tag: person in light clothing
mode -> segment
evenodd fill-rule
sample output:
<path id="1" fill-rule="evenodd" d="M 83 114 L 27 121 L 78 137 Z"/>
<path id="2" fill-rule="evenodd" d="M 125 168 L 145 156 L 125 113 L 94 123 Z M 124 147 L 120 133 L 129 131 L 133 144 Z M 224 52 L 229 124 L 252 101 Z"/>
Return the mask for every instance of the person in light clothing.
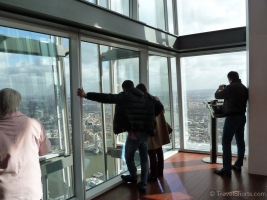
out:
<path id="1" fill-rule="evenodd" d="M 41 169 L 40 171 L 39 157 L 48 153 L 51 147 L 50 142 L 47 137 L 44 129 L 42 125 L 38 120 L 27 117 L 19 111 L 21 97 L 20 93 L 15 90 L 8 88 L 0 90 L 0 200 L 37 200 L 42 198 Z"/>

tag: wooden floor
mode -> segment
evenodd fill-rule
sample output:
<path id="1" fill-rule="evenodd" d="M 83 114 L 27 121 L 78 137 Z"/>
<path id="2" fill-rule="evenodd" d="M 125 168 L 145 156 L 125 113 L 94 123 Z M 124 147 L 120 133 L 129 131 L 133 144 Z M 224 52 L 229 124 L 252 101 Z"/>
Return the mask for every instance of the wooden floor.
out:
<path id="1" fill-rule="evenodd" d="M 151 200 L 155 199 L 160 200 L 171 200 L 194 199 L 208 200 L 212 199 L 216 199 L 220 200 L 224 199 L 228 200 L 253 199 L 260 200 L 262 199 L 267 200 L 267 177 L 265 176 L 254 175 L 248 174 L 244 166 L 241 173 L 232 171 L 232 177 L 222 177 L 215 174 L 212 172 L 217 168 L 219 169 L 223 166 L 219 164 L 209 164 L 202 162 L 202 158 L 208 156 L 201 154 L 183 153 L 179 152 L 165 161 L 164 177 L 159 178 L 156 182 L 148 182 L 146 194 L 139 193 L 136 187 L 136 184 L 124 183 L 94 199 L 95 200 L 142 200 Z"/>

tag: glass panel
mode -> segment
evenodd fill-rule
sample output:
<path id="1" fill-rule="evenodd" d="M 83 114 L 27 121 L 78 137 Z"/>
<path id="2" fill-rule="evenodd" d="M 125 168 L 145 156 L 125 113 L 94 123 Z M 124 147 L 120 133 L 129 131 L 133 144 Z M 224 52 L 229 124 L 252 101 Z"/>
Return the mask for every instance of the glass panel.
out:
<path id="1" fill-rule="evenodd" d="M 84 163 L 85 167 L 85 175 L 87 182 L 86 190 L 101 183 L 105 180 L 105 167 L 103 146 L 102 142 L 103 138 L 103 134 L 102 113 L 101 105 L 97 102 L 84 99 L 83 103 L 84 141 L 85 159 Z M 100 92 L 100 82 L 99 59 L 99 51 L 98 46 L 99 45 L 85 42 L 81 42 L 81 46 L 82 74 L 82 84 L 85 91 L 89 92 Z"/>
<path id="2" fill-rule="evenodd" d="M 168 62 L 166 57 L 157 56 L 153 55 L 149 55 L 149 93 L 154 96 L 157 96 L 160 100 L 164 107 L 165 111 L 165 118 L 168 123 L 171 124 L 170 102 L 169 80 L 168 73 Z M 171 149 L 173 144 L 169 143 L 171 144 L 164 145 L 163 148 L 166 149 Z"/>
<path id="3" fill-rule="evenodd" d="M 68 119 L 67 117 L 68 121 L 66 123 L 69 127 L 69 141 L 72 141 L 72 123 L 71 118 L 72 120 L 71 113 L 71 104 L 70 81 L 70 67 L 69 58 L 68 54 L 65 58 L 64 56 L 64 68 L 63 68 L 65 76 L 64 75 L 63 80 L 65 80 L 66 91 L 67 101 L 65 106 L 66 108 Z M 62 46 L 64 46 L 67 50 L 69 47 L 69 40 L 65 38 L 62 38 Z M 70 142 L 70 153 L 72 153 L 72 142 Z"/>
<path id="4" fill-rule="evenodd" d="M 210 150 L 210 115 L 208 110 L 203 103 L 215 99 L 214 94 L 220 84 L 228 84 L 227 75 L 229 71 L 237 71 L 244 85 L 247 85 L 246 53 L 247 52 L 236 52 L 232 53 L 217 54 L 188 57 L 181 58 L 181 65 L 183 92 L 184 100 L 183 98 L 184 122 L 184 128 L 185 148 L 188 149 L 202 150 L 206 151 Z M 222 151 L 221 142 L 222 131 L 224 119 L 218 119 L 218 150 Z M 236 145 L 232 145 L 232 152 L 236 154 Z M 233 144 L 235 143 L 233 139 Z"/>
<path id="5" fill-rule="evenodd" d="M 178 15 L 179 35 L 185 35 L 198 33 L 231 28 L 246 26 L 246 1 L 242 0 L 226 0 L 222 1 L 214 0 L 178 0 L 177 7 L 178 11 Z"/>
<path id="6" fill-rule="evenodd" d="M 98 0 L 98 5 L 100 6 L 108 9 L 108 0 Z"/>
<path id="7" fill-rule="evenodd" d="M 129 16 L 129 0 L 110 0 L 110 4 L 111 10 L 127 16 Z"/>
<path id="8" fill-rule="evenodd" d="M 117 59 L 112 61 L 112 64 L 114 68 L 114 93 L 116 94 L 122 92 L 122 86 L 121 86 L 124 80 L 132 80 L 135 86 L 140 83 L 139 82 L 139 52 L 132 51 L 128 50 L 121 50 L 121 55 L 125 54 L 129 55 L 123 59 Z M 126 139 L 127 135 L 127 133 L 122 133 L 118 135 L 118 141 L 124 143 Z"/>
<path id="9" fill-rule="evenodd" d="M 173 13 L 173 0 L 167 0 L 167 4 L 168 16 L 168 28 L 169 28 L 168 32 L 170 33 L 174 33 L 174 28 Z"/>
<path id="10" fill-rule="evenodd" d="M 96 4 L 96 0 L 85 0 L 85 1 Z"/>
<path id="11" fill-rule="evenodd" d="M 72 167 L 68 167 L 50 174 L 47 176 L 47 180 L 45 184 L 47 184 L 47 199 L 50 200 L 65 200 L 70 198 L 73 197 L 74 193 L 74 191 L 73 193 L 74 187 L 73 182 L 71 174 L 73 173 L 72 171 Z"/>
<path id="12" fill-rule="evenodd" d="M 126 170 L 126 165 L 123 159 L 114 158 L 105 152 L 112 148 L 113 148 L 115 143 L 113 131 L 113 125 L 114 105 L 108 104 L 100 104 L 97 102 L 84 100 L 83 104 L 84 114 L 84 133 L 85 155 L 85 166 L 86 188 L 87 190 L 113 177 Z M 128 79 L 132 80 L 135 84 L 139 83 L 139 52 L 99 45 L 86 42 L 82 42 L 82 81 L 85 91 L 96 92 L 101 92 L 100 88 L 100 84 L 102 84 L 102 93 L 118 93 L 122 91 L 121 86 L 122 82 Z M 117 138 L 118 146 L 123 146 L 126 138 L 126 133 L 121 133 Z M 102 122 L 102 117 L 105 121 L 105 123 Z M 101 69 L 102 73 L 98 70 Z M 99 50 L 101 54 L 99 56 Z"/>
<path id="13" fill-rule="evenodd" d="M 160 29 L 165 30 L 165 24 L 164 5 L 163 0 L 146 0 L 144 1 L 139 1 L 139 20 L 149 25 Z"/>
<path id="14" fill-rule="evenodd" d="M 68 81 L 67 90 L 69 93 L 69 58 L 65 57 L 68 53 L 68 39 L 50 35 L 4 27 L 0 27 L 0 37 L 2 42 L 0 44 L 0 56 L 1 68 L 0 72 L 1 82 L 0 89 L 5 88 L 12 88 L 20 92 L 22 96 L 21 106 L 20 110 L 23 113 L 42 122 L 52 146 L 50 154 L 42 157 L 41 159 L 55 156 L 59 154 L 63 154 L 69 148 L 68 135 L 68 124 L 67 115 L 70 116 L 67 112 L 66 105 L 67 105 L 65 97 L 66 92 L 65 85 L 65 76 Z M 67 72 L 65 75 L 63 71 Z"/>
<path id="15" fill-rule="evenodd" d="M 105 125 L 106 146 L 107 149 L 113 148 L 114 141 L 113 126 L 113 108 L 112 104 L 103 104 L 104 111 Z M 112 93 L 112 84 L 110 84 L 112 81 L 112 74 L 111 65 L 110 61 L 102 61 L 102 75 L 103 93 Z M 115 164 L 117 159 L 110 156 L 107 156 L 107 179 L 109 179 L 117 175 L 116 170 Z M 106 46 L 100 45 L 102 55 L 111 49 L 111 48 Z"/>
<path id="16" fill-rule="evenodd" d="M 177 80 L 176 60 L 176 58 L 171 58 L 171 64 L 172 80 L 172 84 L 173 102 L 173 109 L 174 119 L 173 132 L 175 135 L 175 148 L 180 148 L 180 140 L 179 123 L 179 114 L 178 99 Z"/>
<path id="17" fill-rule="evenodd" d="M 110 47 L 109 47 L 108 51 L 103 53 L 102 58 L 109 61 L 112 71 L 113 69 L 112 75 L 113 79 L 112 83 L 113 87 L 113 92 L 116 94 L 122 92 L 122 88 L 121 86 L 124 80 L 131 80 L 133 81 L 135 85 L 139 83 L 139 52 L 129 50 Z M 116 137 L 115 135 L 116 139 L 117 146 L 122 147 L 122 159 L 116 159 L 117 167 L 118 168 L 117 173 L 121 173 L 127 170 L 127 168 L 124 157 L 124 146 L 126 138 L 128 133 L 121 133 L 117 136 Z M 138 165 L 139 156 L 135 156 L 136 162 L 137 160 L 136 165 Z M 114 114 L 114 106 L 113 104 L 112 111 L 112 118 Z M 113 122 L 113 117 L 112 120 Z"/>

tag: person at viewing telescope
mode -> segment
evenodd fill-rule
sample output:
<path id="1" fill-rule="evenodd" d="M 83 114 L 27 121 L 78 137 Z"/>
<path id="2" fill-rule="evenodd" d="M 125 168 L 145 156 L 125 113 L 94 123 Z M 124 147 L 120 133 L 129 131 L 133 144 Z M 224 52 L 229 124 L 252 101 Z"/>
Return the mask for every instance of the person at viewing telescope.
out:
<path id="1" fill-rule="evenodd" d="M 157 125 L 156 130 L 154 137 L 150 137 L 148 147 L 148 153 L 150 160 L 150 173 L 148 177 L 148 181 L 156 181 L 158 177 L 163 176 L 164 162 L 164 156 L 162 146 L 166 144 L 170 143 L 170 141 L 167 122 L 166 122 L 164 114 L 164 110 L 162 110 L 162 111 L 156 118 Z M 140 90 L 145 94 L 151 96 L 147 90 L 146 86 L 141 83 L 136 86 L 136 88 Z M 151 97 L 156 98 L 154 99 L 159 100 L 157 97 L 153 96 Z"/>
<path id="2" fill-rule="evenodd" d="M 91 92 L 85 93 L 82 88 L 78 88 L 77 93 L 78 96 L 91 100 L 103 103 L 109 103 L 116 104 L 113 125 L 113 130 L 116 135 L 123 132 L 128 132 L 128 134 L 125 145 L 125 158 L 128 169 L 130 175 L 122 175 L 121 178 L 126 182 L 130 182 L 134 183 L 137 182 L 137 171 L 134 160 L 134 155 L 137 149 L 139 149 L 140 160 L 141 164 L 141 181 L 137 183 L 137 187 L 141 193 L 146 191 L 146 187 L 148 175 L 148 158 L 147 154 L 148 148 L 148 143 L 149 137 L 154 135 L 155 130 L 156 126 L 156 117 L 163 109 L 163 105 L 158 101 L 151 97 L 146 95 L 141 91 L 135 88 L 133 82 L 130 80 L 125 80 L 122 84 L 123 93 L 115 94 L 109 94 L 95 93 Z"/>
<path id="3" fill-rule="evenodd" d="M 21 99 L 20 93 L 10 88 L 0 89 L 0 200 L 15 200 L 19 199 L 28 200 L 35 200 L 42 199 L 42 194 L 41 173 L 39 161 L 39 157 L 48 153 L 51 147 L 50 142 L 47 137 L 44 129 L 41 123 L 35 119 L 30 118 L 26 116 L 19 111 Z"/>
<path id="4" fill-rule="evenodd" d="M 243 166 L 243 162 L 245 150 L 244 131 L 246 121 L 246 117 L 245 115 L 248 97 L 248 89 L 242 84 L 238 73 L 234 71 L 230 71 L 227 76 L 230 84 L 226 86 L 224 85 L 220 85 L 215 94 L 215 99 L 224 99 L 223 112 L 226 116 L 223 129 L 222 141 L 223 155 L 223 168 L 219 170 L 215 170 L 214 173 L 221 175 L 231 176 L 231 170 L 241 171 L 241 167 Z M 237 160 L 235 162 L 233 166 L 232 163 L 231 142 L 234 136 L 235 136 L 237 146 L 238 154 Z"/>

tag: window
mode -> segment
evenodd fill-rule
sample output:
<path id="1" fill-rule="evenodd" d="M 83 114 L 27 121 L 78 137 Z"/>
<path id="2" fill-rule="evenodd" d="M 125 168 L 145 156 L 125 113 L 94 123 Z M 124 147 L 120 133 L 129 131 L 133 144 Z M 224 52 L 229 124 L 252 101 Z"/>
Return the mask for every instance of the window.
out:
<path id="1" fill-rule="evenodd" d="M 27 116 L 38 119 L 43 125 L 52 146 L 48 155 L 40 157 L 41 161 L 64 154 L 70 154 L 71 123 L 70 101 L 70 87 L 69 60 L 68 56 L 69 48 L 69 39 L 53 35 L 44 34 L 0 26 L 0 36 L 1 40 L 0 49 L 0 74 L 1 82 L 0 89 L 7 88 L 11 88 L 19 91 L 22 97 L 20 111 Z M 52 174 L 42 174 L 43 185 L 45 190 L 44 195 L 50 199 L 65 199 L 73 197 L 73 192 L 72 171 L 70 166 L 68 168 L 60 170 Z M 72 164 L 72 160 L 69 160 L 70 164 Z"/>
<path id="2" fill-rule="evenodd" d="M 210 113 L 203 102 L 206 102 L 215 99 L 214 94 L 220 84 L 229 84 L 228 82 L 227 75 L 229 71 L 237 71 L 244 85 L 247 85 L 246 78 L 247 78 L 246 59 L 246 52 L 235 52 L 231 53 L 216 54 L 187 57 L 181 57 L 181 66 L 182 82 L 183 100 L 184 122 L 184 127 L 185 149 L 191 149 L 208 151 L 210 148 Z M 218 150 L 221 151 L 221 142 L 224 119 L 217 119 L 218 137 Z M 232 151 L 236 153 L 236 145 L 233 145 Z M 233 139 L 233 144 L 236 142 Z"/>
<path id="3" fill-rule="evenodd" d="M 84 132 L 85 166 L 86 188 L 87 190 L 127 170 L 125 162 L 120 158 L 113 158 L 108 154 L 108 150 L 115 147 L 115 144 L 122 146 L 124 145 L 127 133 L 122 133 L 114 137 L 113 128 L 114 104 L 103 104 L 93 101 L 83 100 L 83 126 Z M 90 43 L 88 42 L 81 42 L 82 58 L 82 84 L 85 91 L 89 92 L 118 93 L 122 91 L 121 85 L 124 80 L 132 80 L 135 84 L 139 83 L 139 52 L 118 48 Z"/>
<path id="4" fill-rule="evenodd" d="M 158 97 L 162 104 L 163 104 L 165 113 L 164 114 L 166 120 L 170 125 L 171 123 L 170 100 L 169 82 L 168 69 L 168 64 L 167 57 L 158 56 L 154 55 L 150 55 L 149 58 L 149 93 L 154 96 Z M 163 146 L 165 149 L 169 149 L 173 147 L 171 143 Z"/>
<path id="5" fill-rule="evenodd" d="M 96 4 L 96 0 L 85 0 L 85 1 Z"/>
<path id="6" fill-rule="evenodd" d="M 98 5 L 100 6 L 108 9 L 109 5 L 108 7 L 108 1 L 110 0 L 98 0 Z"/>
<path id="7" fill-rule="evenodd" d="M 110 8 L 111 10 L 127 16 L 129 17 L 129 13 L 130 9 L 129 4 L 129 0 L 111 0 L 110 3 L 111 8 Z"/>
<path id="8" fill-rule="evenodd" d="M 231 28 L 246 26 L 246 1 L 242 0 L 226 0 L 222 1 L 214 0 L 178 0 L 177 4 L 178 14 L 179 35 L 185 35 L 198 33 Z"/>
<path id="9" fill-rule="evenodd" d="M 146 0 L 144 1 L 139 1 L 139 20 L 151 26 L 164 30 L 166 30 L 165 27 L 165 21 L 164 8 L 164 4 L 163 0 Z"/>
<path id="10" fill-rule="evenodd" d="M 5 88 L 11 88 L 20 92 L 22 96 L 21 106 L 20 111 L 27 116 L 38 119 L 43 125 L 46 131 L 48 137 L 51 142 L 52 146 L 49 157 L 60 154 L 68 153 L 69 145 L 68 141 L 69 137 L 68 116 L 70 117 L 70 113 L 65 109 L 67 104 L 65 95 L 66 91 L 66 84 L 64 77 L 67 77 L 68 83 L 69 83 L 69 74 L 64 74 L 64 71 L 69 72 L 69 59 L 65 57 L 68 53 L 68 39 L 56 36 L 15 29 L 14 28 L 0 27 L 0 36 L 2 39 L 0 54 L 1 69 L 0 72 L 1 82 L 0 89 Z M 68 94 L 69 92 L 69 84 L 67 88 Z M 45 159 L 46 156 L 41 159 Z"/>
<path id="11" fill-rule="evenodd" d="M 128 17 L 130 12 L 129 0 L 97 0 L 99 1 L 93 0 L 84 0 L 91 3 L 96 4 L 100 6 L 113 11 L 119 13 Z"/>
<path id="12" fill-rule="evenodd" d="M 63 200 L 68 199 L 74 196 L 73 187 L 73 182 L 71 174 L 72 174 L 72 167 L 68 167 L 63 169 L 52 173 L 48 175 L 46 181 L 42 183 L 47 185 L 46 186 L 47 191 L 42 192 L 46 195 L 47 195 L 47 199 L 51 200 L 55 199 L 56 200 Z"/>

